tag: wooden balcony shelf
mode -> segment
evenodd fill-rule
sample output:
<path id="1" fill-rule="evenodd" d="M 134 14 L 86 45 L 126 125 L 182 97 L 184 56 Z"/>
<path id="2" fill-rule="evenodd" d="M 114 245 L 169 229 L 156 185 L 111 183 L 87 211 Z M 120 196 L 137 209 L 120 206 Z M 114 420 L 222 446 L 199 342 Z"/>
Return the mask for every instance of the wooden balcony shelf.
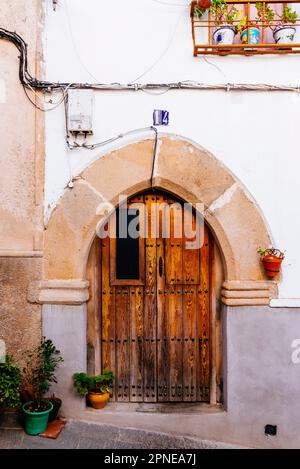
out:
<path id="1" fill-rule="evenodd" d="M 300 42 L 278 43 L 276 45 L 273 35 L 273 30 L 277 27 L 282 25 L 279 19 L 275 19 L 270 22 L 266 21 L 265 12 L 260 20 L 257 19 L 257 11 L 255 6 L 257 0 L 242 1 L 238 0 L 228 0 L 226 3 L 235 7 L 241 11 L 241 16 L 246 17 L 246 21 L 247 37 L 250 38 L 250 28 L 256 27 L 259 31 L 259 39 L 257 45 L 248 41 L 242 43 L 240 37 L 240 33 L 236 33 L 233 44 L 215 44 L 213 37 L 214 31 L 222 25 L 216 25 L 214 19 L 208 10 L 200 19 L 196 16 L 195 9 L 197 5 L 196 1 L 191 2 L 191 11 L 192 31 L 194 50 L 194 56 L 204 55 L 253 55 L 276 54 L 293 54 L 300 53 Z M 266 1 L 259 2 L 267 6 L 272 4 L 276 13 L 280 14 L 284 5 L 290 5 L 277 0 Z M 300 18 L 297 18 L 295 23 L 287 25 L 296 29 L 296 38 L 297 36 L 297 27 L 300 26 Z M 234 27 L 238 26 L 240 19 L 226 22 Z M 300 4 L 300 0 L 293 1 L 293 5 Z"/>

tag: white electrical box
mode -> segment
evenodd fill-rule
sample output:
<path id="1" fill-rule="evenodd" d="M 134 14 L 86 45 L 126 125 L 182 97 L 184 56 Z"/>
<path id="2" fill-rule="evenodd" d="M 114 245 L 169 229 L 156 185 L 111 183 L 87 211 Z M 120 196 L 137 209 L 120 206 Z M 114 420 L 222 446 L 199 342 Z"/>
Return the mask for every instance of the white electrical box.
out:
<path id="1" fill-rule="evenodd" d="M 94 94 L 93 90 L 72 89 L 68 91 L 67 118 L 67 124 L 69 133 L 84 134 L 93 134 L 93 121 L 94 99 Z"/>

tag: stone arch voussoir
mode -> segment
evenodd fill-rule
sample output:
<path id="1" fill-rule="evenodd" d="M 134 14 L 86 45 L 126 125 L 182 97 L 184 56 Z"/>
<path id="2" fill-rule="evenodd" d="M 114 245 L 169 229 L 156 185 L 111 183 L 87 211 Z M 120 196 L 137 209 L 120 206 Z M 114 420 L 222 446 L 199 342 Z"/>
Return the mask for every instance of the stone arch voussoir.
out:
<path id="1" fill-rule="evenodd" d="M 270 298 L 276 296 L 276 284 L 265 280 L 263 271 L 256 252 L 259 245 L 269 246 L 271 239 L 266 224 L 257 205 L 234 175 L 211 154 L 195 144 L 179 137 L 161 137 L 159 142 L 153 183 L 155 187 L 168 191 L 188 202 L 204 204 L 206 220 L 221 250 L 224 265 L 225 277 L 222 294 L 224 303 L 228 305 L 268 304 Z M 66 190 L 50 218 L 45 234 L 44 277 L 42 298 L 55 297 L 54 291 L 60 290 L 61 297 L 68 290 L 75 291 L 80 283 L 82 289 L 86 289 L 85 279 L 88 254 L 95 235 L 95 230 L 100 218 L 96 211 L 100 203 L 107 202 L 117 206 L 120 194 L 130 196 L 149 188 L 150 184 L 153 156 L 153 140 L 147 139 L 136 143 L 127 145 L 100 158 L 84 170 L 71 189 Z M 83 293 L 78 301 L 85 299 L 87 295 Z"/>

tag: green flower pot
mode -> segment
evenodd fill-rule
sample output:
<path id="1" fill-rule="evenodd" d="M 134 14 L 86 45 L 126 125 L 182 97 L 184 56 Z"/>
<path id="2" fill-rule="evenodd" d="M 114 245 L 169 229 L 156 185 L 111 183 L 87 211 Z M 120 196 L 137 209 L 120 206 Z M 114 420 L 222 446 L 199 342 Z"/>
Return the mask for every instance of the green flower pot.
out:
<path id="1" fill-rule="evenodd" d="M 30 406 L 33 402 L 32 401 L 26 403 L 21 407 L 25 415 L 25 432 L 29 435 L 37 435 L 46 431 L 47 428 L 49 415 L 53 408 L 52 403 L 46 401 L 49 406 L 48 410 L 41 412 L 29 412 L 26 408 Z"/>

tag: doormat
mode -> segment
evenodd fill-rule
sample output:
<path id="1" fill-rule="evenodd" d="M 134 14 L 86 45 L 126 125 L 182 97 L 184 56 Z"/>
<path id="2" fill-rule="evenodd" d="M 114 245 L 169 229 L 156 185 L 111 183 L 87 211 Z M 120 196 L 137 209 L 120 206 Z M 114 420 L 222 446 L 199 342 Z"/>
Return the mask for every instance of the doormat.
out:
<path id="1" fill-rule="evenodd" d="M 60 434 L 66 423 L 65 421 L 61 419 L 57 419 L 57 420 L 48 423 L 47 430 L 43 433 L 38 435 L 41 437 L 55 439 L 57 439 Z"/>

